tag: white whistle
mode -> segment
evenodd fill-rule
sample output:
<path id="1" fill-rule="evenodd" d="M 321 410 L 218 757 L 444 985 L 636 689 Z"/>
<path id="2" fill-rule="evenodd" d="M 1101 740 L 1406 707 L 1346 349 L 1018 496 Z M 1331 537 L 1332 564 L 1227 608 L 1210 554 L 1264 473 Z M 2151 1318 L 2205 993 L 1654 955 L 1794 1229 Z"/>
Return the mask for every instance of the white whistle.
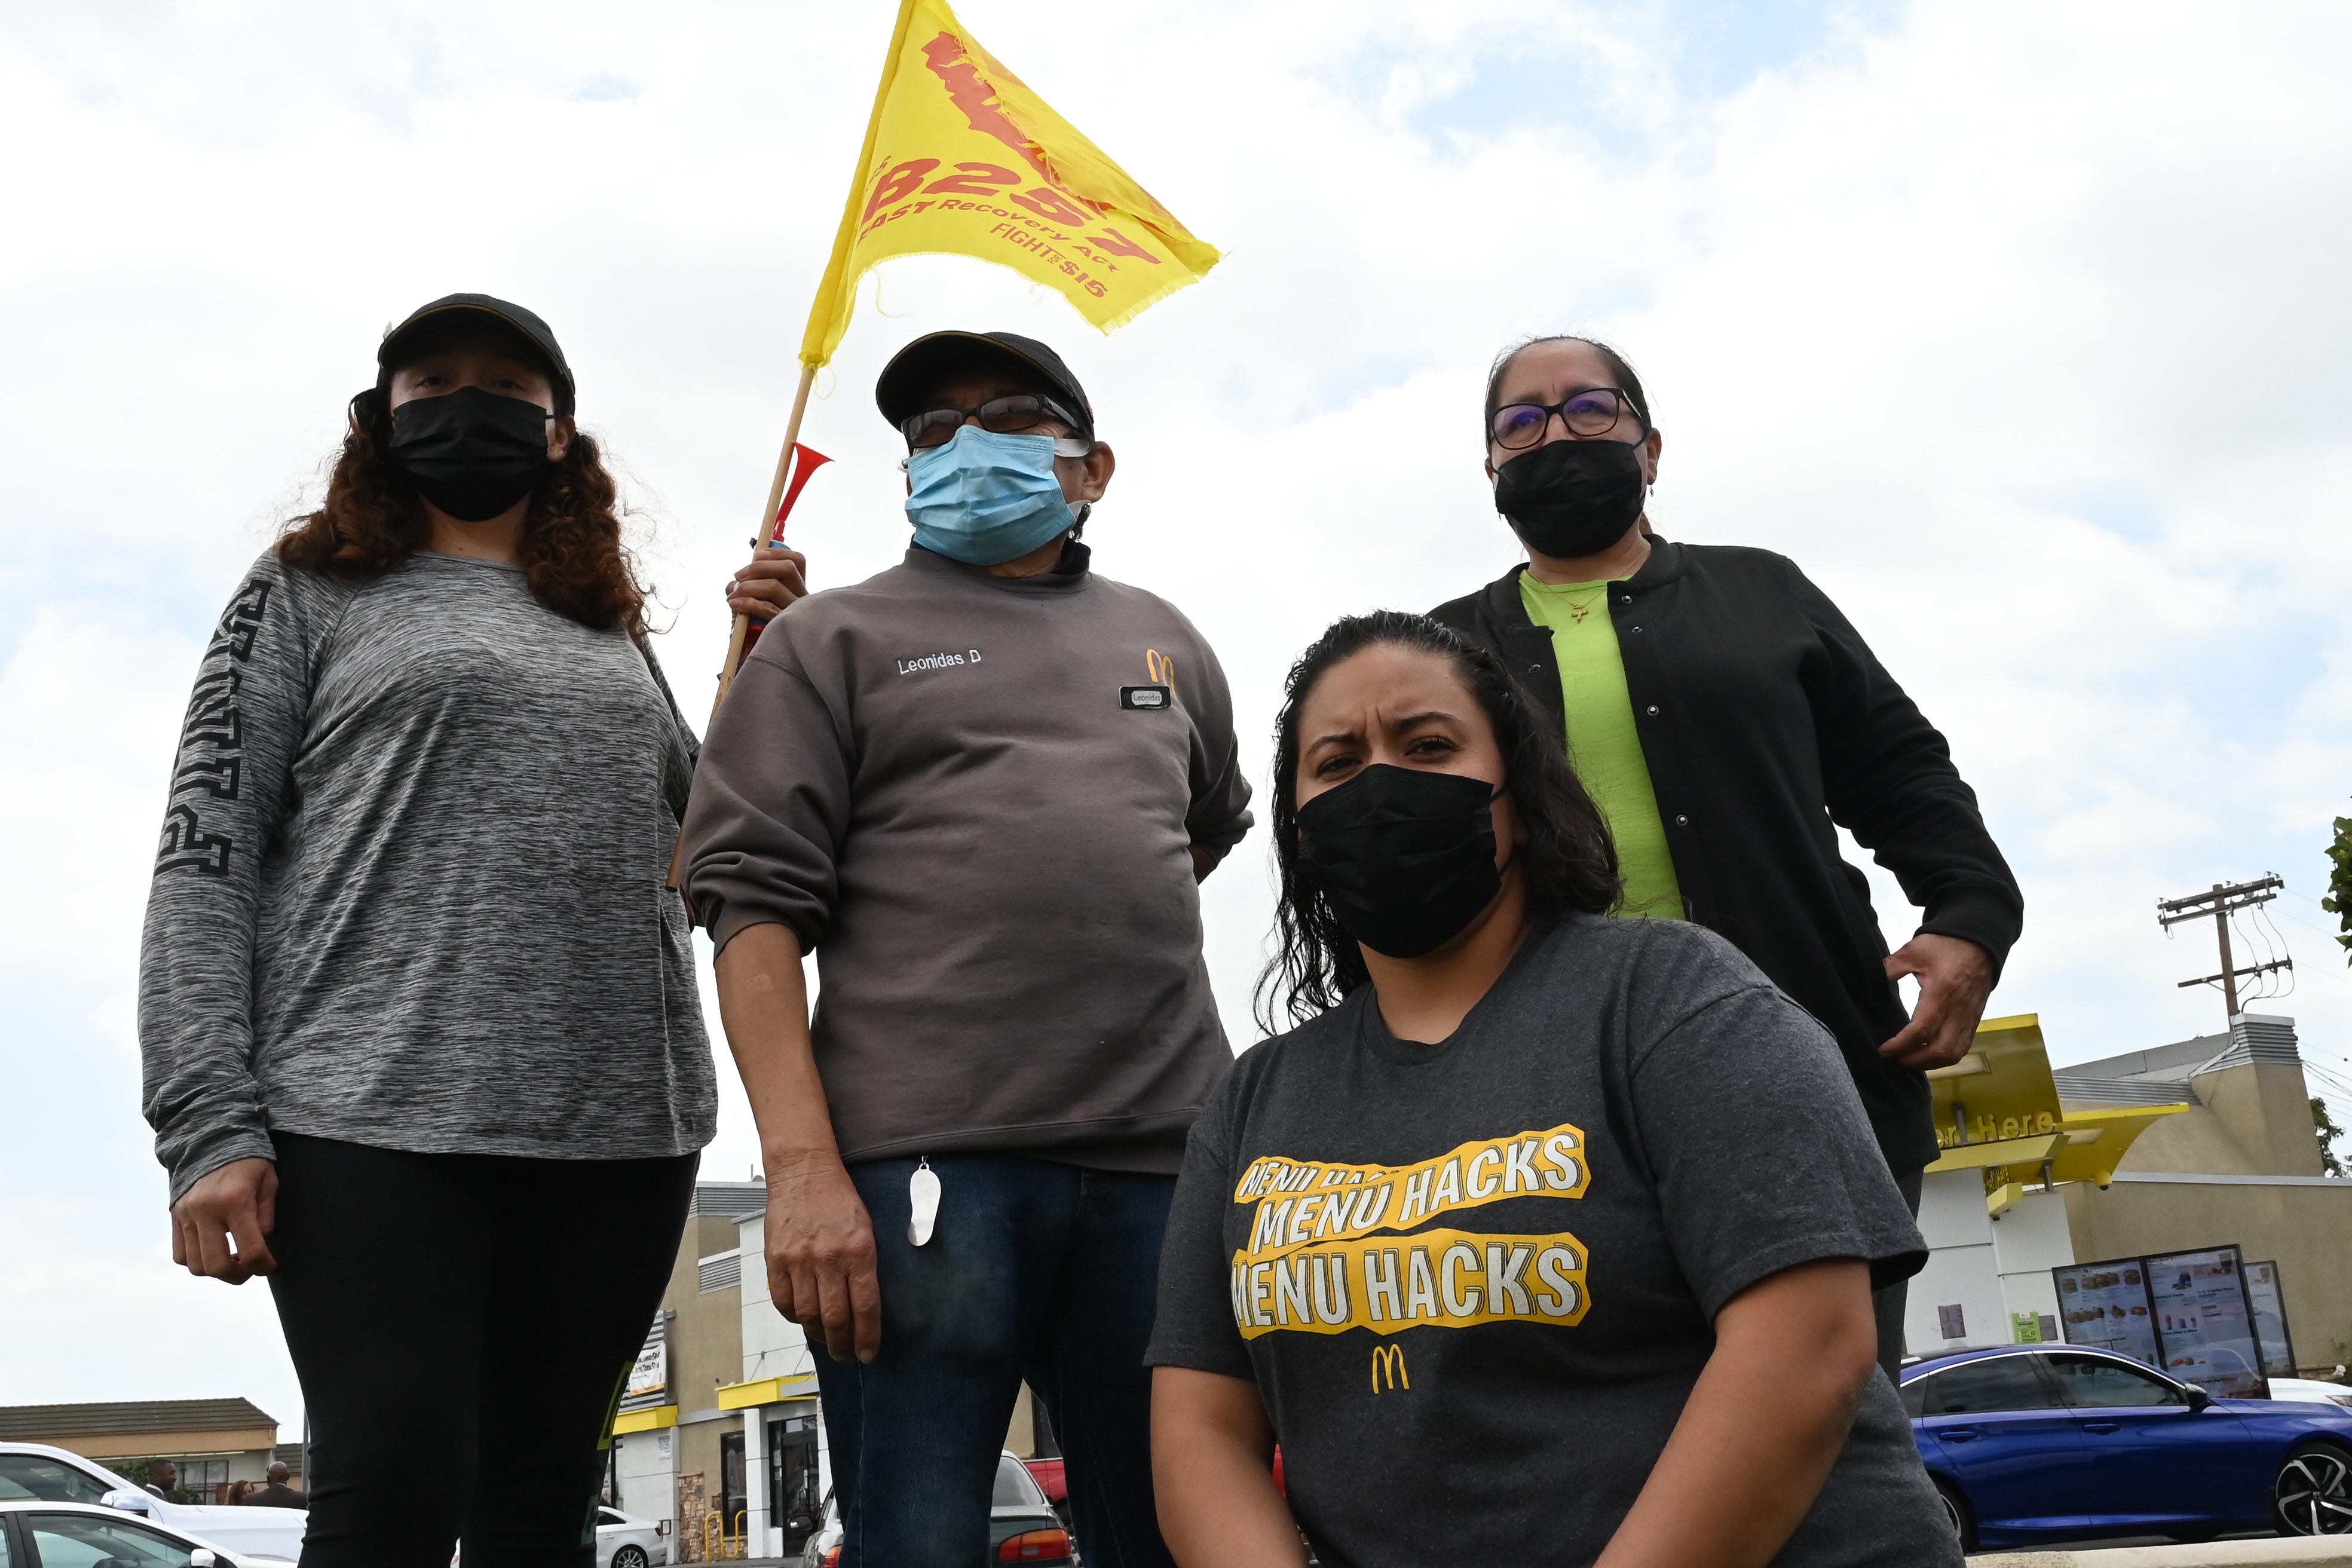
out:
<path id="1" fill-rule="evenodd" d="M 932 1236 L 940 1197 L 941 1184 L 939 1177 L 929 1167 L 926 1157 L 909 1179 L 910 1216 L 908 1231 L 910 1245 L 923 1247 Z"/>

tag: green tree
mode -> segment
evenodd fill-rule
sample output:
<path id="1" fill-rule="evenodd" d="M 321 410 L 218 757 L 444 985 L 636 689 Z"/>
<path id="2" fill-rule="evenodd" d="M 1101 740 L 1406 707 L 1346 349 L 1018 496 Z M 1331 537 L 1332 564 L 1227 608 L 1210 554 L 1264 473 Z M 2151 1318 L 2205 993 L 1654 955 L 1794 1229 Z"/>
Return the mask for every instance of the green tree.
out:
<path id="1" fill-rule="evenodd" d="M 2333 1147 L 2334 1141 L 2342 1135 L 2343 1131 L 2334 1123 L 2324 1100 L 2319 1097 L 2311 1097 L 2310 1105 L 2324 1170 L 2330 1176 L 2343 1177 L 2346 1173 Z"/>
<path id="2" fill-rule="evenodd" d="M 2338 915 L 2341 931 L 2336 940 L 2348 950 L 2352 950 L 2352 817 L 2339 816 L 2333 821 L 2334 836 L 2327 850 L 2332 865 L 2329 881 L 2329 895 L 2319 901 L 2324 910 Z M 2347 964 L 2352 964 L 2352 957 L 2347 957 Z"/>

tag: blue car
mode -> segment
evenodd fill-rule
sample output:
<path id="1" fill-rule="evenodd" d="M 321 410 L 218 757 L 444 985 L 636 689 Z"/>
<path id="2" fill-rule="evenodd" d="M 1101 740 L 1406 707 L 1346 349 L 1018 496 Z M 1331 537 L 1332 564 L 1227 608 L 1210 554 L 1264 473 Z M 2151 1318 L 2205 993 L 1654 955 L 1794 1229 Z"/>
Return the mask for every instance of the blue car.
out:
<path id="1" fill-rule="evenodd" d="M 2318 1403 L 2215 1398 L 2125 1357 L 2077 1346 L 2013 1346 L 1922 1359 L 1902 1368 L 1902 1393 L 1920 1453 L 1966 1550 L 2024 1547 L 2058 1542 L 2157 1534 L 2192 1542 L 2235 1531 L 2273 1531 L 2299 1536 L 2352 1533 L 2352 1410 Z"/>

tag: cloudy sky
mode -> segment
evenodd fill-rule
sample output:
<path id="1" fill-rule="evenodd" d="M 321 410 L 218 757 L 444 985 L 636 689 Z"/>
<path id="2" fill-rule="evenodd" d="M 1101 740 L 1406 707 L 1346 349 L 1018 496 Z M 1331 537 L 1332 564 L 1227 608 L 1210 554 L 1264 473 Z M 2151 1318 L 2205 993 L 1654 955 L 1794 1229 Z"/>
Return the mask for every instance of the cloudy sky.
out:
<path id="1" fill-rule="evenodd" d="M 2217 1030 L 2221 998 L 2173 984 L 2215 968 L 2210 930 L 2164 939 L 2153 900 L 2279 871 L 2274 932 L 2298 963 L 2294 994 L 2256 1006 L 2296 1016 L 2312 1059 L 2351 1072 L 2352 984 L 2321 910 L 2329 823 L 2352 793 L 2352 658 L 2339 611 L 2352 587 L 2352 16 L 2335 5 L 1719 4 L 968 2 L 973 32 L 1228 258 L 1209 279 L 1103 339 L 1056 298 L 975 262 L 909 259 L 880 272 L 812 409 L 804 438 L 839 459 L 813 483 L 793 527 L 821 587 L 868 576 L 904 547 L 893 437 L 869 402 L 875 371 L 908 337 L 946 325 L 1023 330 L 1060 345 L 1092 392 L 1120 473 L 1090 532 L 1100 570 L 1174 599 L 1222 651 L 1257 774 L 1281 668 L 1332 616 L 1377 605 L 1422 608 L 1500 574 L 1515 552 L 1486 500 L 1473 420 L 1488 358 L 1516 334 L 1567 329 L 1607 335 L 1643 371 L 1667 444 L 1652 519 L 1669 536 L 1784 551 L 1829 589 L 1949 738 L 2028 893 L 2028 924 L 1993 1010 L 2039 1013 L 2061 1063 Z M 240 572 L 308 495 L 385 323 L 451 289 L 498 292 L 545 314 L 579 370 L 583 415 L 626 469 L 675 683 L 698 714 L 725 637 L 719 590 L 754 521 L 784 418 L 807 302 L 835 224 L 892 16 L 887 0 L 729 5 L 125 4 L 0 5 L 0 132 L 8 143 L 0 300 L 0 813 L 16 824 L 1 916 L 0 1402 L 246 1394 L 299 1431 L 299 1400 L 264 1289 L 193 1281 L 168 1266 L 162 1184 L 137 1108 L 134 950 L 169 755 L 198 650 Z M 1270 905 L 1256 839 L 1207 885 L 1212 963 L 1237 1043 Z M 705 1171 L 741 1178 L 755 1147 L 736 1095 Z M 1916 916 L 1882 874 L 1880 911 L 1898 942 Z"/>

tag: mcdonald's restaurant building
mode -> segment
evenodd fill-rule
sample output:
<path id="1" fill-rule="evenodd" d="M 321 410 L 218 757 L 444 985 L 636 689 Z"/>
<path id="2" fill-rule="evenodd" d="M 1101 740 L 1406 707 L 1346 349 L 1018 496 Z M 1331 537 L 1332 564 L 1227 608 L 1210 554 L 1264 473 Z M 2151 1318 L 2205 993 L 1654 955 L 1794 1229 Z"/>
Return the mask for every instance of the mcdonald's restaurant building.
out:
<path id="1" fill-rule="evenodd" d="M 698 1182 L 669 1285 L 619 1405 L 606 1473 L 605 1500 L 625 1513 L 666 1523 L 674 1563 L 793 1555 L 818 1521 L 833 1480 L 810 1345 L 802 1329 L 778 1313 L 767 1289 L 764 1241 L 764 1184 Z M 1024 1458 L 1056 1451 L 1033 1397 L 1024 1391 L 1013 1414 L 1004 1446 Z"/>
<path id="2" fill-rule="evenodd" d="M 2293 1019 L 2240 1013 L 2228 1032 L 2052 1069 L 2037 1015 L 1986 1020 L 1962 1062 L 1930 1072 L 1942 1153 L 1924 1177 L 1920 1224 L 1932 1249 L 1927 1266 L 1908 1288 L 1905 1336 L 1913 1355 L 2042 1339 L 2090 1342 L 2096 1313 L 2062 1301 L 2062 1286 L 2078 1283 L 2078 1266 L 2234 1248 L 2244 1268 L 2275 1283 L 2275 1311 L 2290 1348 L 2269 1369 L 2331 1379 L 2352 1355 L 2352 1180 L 2326 1175 Z"/>

